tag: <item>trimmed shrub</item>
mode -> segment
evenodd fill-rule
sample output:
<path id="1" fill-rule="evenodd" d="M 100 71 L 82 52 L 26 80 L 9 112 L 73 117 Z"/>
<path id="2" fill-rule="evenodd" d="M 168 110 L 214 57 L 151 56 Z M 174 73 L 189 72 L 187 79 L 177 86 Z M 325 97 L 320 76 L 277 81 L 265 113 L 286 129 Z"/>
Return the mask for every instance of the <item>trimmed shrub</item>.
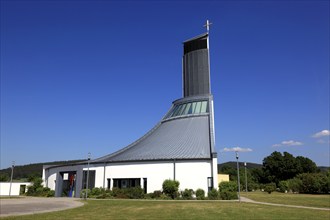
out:
<path id="1" fill-rule="evenodd" d="M 220 198 L 223 200 L 233 200 L 238 199 L 238 197 L 237 192 L 223 191 L 225 192 L 220 192 Z"/>
<path id="2" fill-rule="evenodd" d="M 125 194 L 128 198 L 133 199 L 143 199 L 144 197 L 144 190 L 140 187 L 134 187 L 130 188 L 121 189 L 123 190 L 123 194 Z"/>
<path id="3" fill-rule="evenodd" d="M 168 179 L 164 181 L 162 185 L 163 191 L 164 194 L 172 198 L 173 199 L 175 199 L 178 195 L 178 189 L 180 184 L 179 181 L 177 181 Z"/>
<path id="4" fill-rule="evenodd" d="M 186 200 L 190 200 L 194 198 L 192 197 L 194 193 L 195 192 L 191 189 L 185 189 L 185 190 L 181 192 L 181 195 L 182 199 Z"/>
<path id="5" fill-rule="evenodd" d="M 197 189 L 196 192 L 196 199 L 199 200 L 204 200 L 205 198 L 205 191 L 202 189 Z"/>
<path id="6" fill-rule="evenodd" d="M 219 199 L 219 194 L 217 190 L 216 189 L 212 189 L 212 190 L 208 192 L 208 199 L 211 200 L 215 200 Z"/>

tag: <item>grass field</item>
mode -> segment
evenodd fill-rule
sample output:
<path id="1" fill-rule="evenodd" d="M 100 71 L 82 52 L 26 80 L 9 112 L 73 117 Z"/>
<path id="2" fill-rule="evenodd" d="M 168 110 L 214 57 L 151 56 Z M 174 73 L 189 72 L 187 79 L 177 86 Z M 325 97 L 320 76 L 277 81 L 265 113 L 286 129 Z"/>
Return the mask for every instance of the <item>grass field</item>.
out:
<path id="1" fill-rule="evenodd" d="M 326 211 L 269 206 L 256 204 L 218 201 L 163 201 L 141 200 L 88 200 L 84 206 L 70 210 L 48 213 L 14 217 L 8 217 L 2 219 L 28 219 L 26 220 L 63 219 L 77 220 L 88 219 L 190 219 L 236 219 L 310 219 L 316 220 L 319 219 L 330 219 L 330 211 Z"/>
<path id="2" fill-rule="evenodd" d="M 241 196 L 260 202 L 264 202 L 280 204 L 295 205 L 302 206 L 315 207 L 326 208 L 330 208 L 330 195 L 316 195 L 302 194 L 282 193 L 274 192 L 270 194 L 269 194 L 265 192 L 257 191 L 255 192 L 241 193 Z"/>

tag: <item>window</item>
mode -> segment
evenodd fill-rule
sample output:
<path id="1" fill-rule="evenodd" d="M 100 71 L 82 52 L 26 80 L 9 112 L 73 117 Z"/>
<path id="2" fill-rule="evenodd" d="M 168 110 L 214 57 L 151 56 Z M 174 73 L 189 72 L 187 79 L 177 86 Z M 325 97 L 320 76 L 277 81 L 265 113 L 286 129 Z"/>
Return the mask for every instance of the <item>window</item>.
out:
<path id="1" fill-rule="evenodd" d="M 192 103 L 188 103 L 186 106 L 185 111 L 184 109 L 183 115 L 187 115 L 189 111 L 191 104 Z"/>
<path id="2" fill-rule="evenodd" d="M 147 178 L 143 178 L 143 183 L 144 193 L 147 194 Z"/>
<path id="3" fill-rule="evenodd" d="M 113 179 L 113 187 L 120 188 L 129 188 L 141 186 L 140 182 L 140 178 L 133 178 L 129 179 Z"/>
<path id="4" fill-rule="evenodd" d="M 88 188 L 91 189 L 95 188 L 95 170 L 89 170 L 89 178 L 88 183 Z M 87 178 L 87 173 L 88 171 L 85 171 L 84 169 L 83 174 L 83 182 L 82 186 L 84 186 L 81 188 L 86 189 L 87 181 L 86 182 Z"/>
<path id="5" fill-rule="evenodd" d="M 198 102 L 196 103 L 196 107 L 194 113 L 195 114 L 199 114 L 200 113 L 201 103 L 202 102 Z"/>
<path id="6" fill-rule="evenodd" d="M 208 101 L 200 101 L 196 102 L 191 102 L 177 105 L 173 106 L 171 110 L 169 112 L 165 117 L 165 119 L 171 118 L 174 117 L 187 115 L 194 114 L 206 113 L 209 111 L 208 106 Z"/>
<path id="7" fill-rule="evenodd" d="M 107 189 L 110 189 L 111 187 L 111 179 L 109 177 L 107 180 Z"/>
<path id="8" fill-rule="evenodd" d="M 201 107 L 201 113 L 206 113 L 207 111 L 207 102 L 205 101 L 203 101 Z"/>

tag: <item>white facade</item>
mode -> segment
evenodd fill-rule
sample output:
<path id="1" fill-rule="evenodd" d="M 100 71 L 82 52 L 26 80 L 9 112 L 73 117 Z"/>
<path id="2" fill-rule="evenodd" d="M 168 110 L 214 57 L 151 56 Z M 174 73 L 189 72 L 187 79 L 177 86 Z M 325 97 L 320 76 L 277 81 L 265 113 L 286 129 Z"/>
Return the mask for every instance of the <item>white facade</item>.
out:
<path id="1" fill-rule="evenodd" d="M 31 185 L 31 183 L 29 182 L 12 182 L 11 186 L 11 190 L 10 187 L 10 182 L 0 182 L 0 196 L 10 196 L 8 195 L 15 196 L 19 196 L 20 194 L 21 186 L 23 190 L 24 188 L 24 194 L 27 190 L 27 187 Z"/>
<path id="2" fill-rule="evenodd" d="M 144 182 L 146 179 L 146 191 L 148 194 L 157 190 L 162 190 L 162 184 L 164 180 L 169 179 L 176 180 L 180 182 L 179 190 L 190 189 L 196 190 L 201 187 L 207 193 L 209 189 L 208 178 L 213 177 L 213 186 L 217 188 L 217 175 L 213 174 L 218 170 L 211 167 L 217 164 L 217 159 L 213 157 L 213 161 L 209 160 L 202 160 L 160 161 L 142 162 L 110 163 L 105 165 L 103 164 L 90 164 L 89 171 L 95 171 L 95 183 L 94 187 L 113 188 L 114 179 L 140 179 L 140 185 L 142 189 L 144 186 Z M 61 196 L 63 177 L 62 173 L 69 172 L 76 172 L 75 189 L 75 197 L 79 197 L 83 186 L 83 172 L 88 170 L 87 164 L 83 165 L 76 165 L 56 167 L 45 167 L 43 174 L 44 185 L 55 191 L 55 196 Z"/>

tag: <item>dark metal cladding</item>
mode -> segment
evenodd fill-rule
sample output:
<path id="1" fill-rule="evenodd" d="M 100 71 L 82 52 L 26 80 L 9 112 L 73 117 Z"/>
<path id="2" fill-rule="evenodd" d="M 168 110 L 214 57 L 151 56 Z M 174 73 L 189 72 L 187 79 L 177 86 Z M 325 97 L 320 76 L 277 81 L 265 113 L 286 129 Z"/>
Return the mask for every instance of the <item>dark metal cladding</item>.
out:
<path id="1" fill-rule="evenodd" d="M 209 59 L 208 38 L 208 34 L 204 34 L 184 42 L 183 70 L 184 92 L 184 97 L 199 95 L 203 95 L 210 94 L 210 82 Z"/>

